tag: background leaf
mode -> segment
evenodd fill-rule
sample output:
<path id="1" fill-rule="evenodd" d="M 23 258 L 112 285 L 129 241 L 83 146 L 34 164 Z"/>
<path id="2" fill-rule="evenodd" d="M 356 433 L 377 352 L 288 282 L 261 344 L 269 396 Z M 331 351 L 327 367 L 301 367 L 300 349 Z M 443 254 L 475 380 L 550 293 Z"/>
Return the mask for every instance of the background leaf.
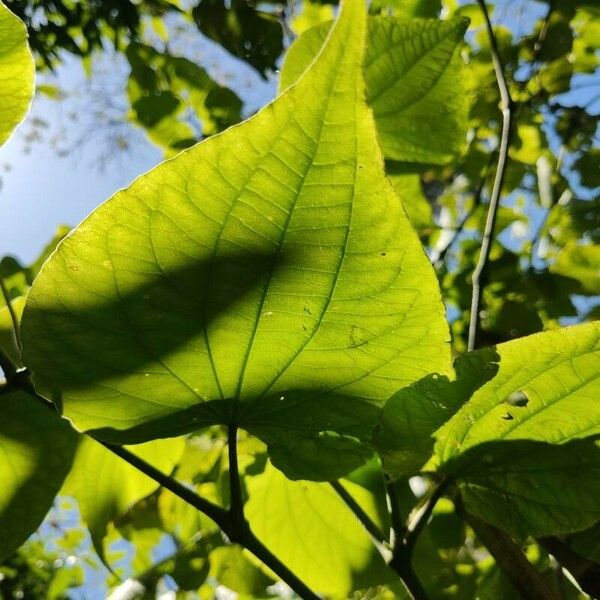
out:
<path id="1" fill-rule="evenodd" d="M 0 527 L 2 531 L 0 538 L 0 561 L 5 558 L 20 546 L 38 527 L 51 506 L 60 487 L 71 466 L 77 441 L 77 434 L 57 415 L 24 392 L 11 392 L 0 395 L 0 500 Z"/>
<path id="2" fill-rule="evenodd" d="M 458 18 L 447 21 L 373 17 L 368 18 L 368 32 L 365 59 L 365 74 L 367 101 L 373 111 L 382 148 L 386 157 L 399 161 L 440 164 L 448 161 L 463 147 L 466 135 L 468 103 L 461 84 L 462 61 L 459 55 L 460 44 L 469 20 Z M 323 44 L 330 25 L 324 23 L 302 34 L 290 48 L 286 56 L 280 79 L 280 90 L 285 89 L 297 80 L 311 62 Z M 428 115 L 426 120 L 419 115 Z"/>

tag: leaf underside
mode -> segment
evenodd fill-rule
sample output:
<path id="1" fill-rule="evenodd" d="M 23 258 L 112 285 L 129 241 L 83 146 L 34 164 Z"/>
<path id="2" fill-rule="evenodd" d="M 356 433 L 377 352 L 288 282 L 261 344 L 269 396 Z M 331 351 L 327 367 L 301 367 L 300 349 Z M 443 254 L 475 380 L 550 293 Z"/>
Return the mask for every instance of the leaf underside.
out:
<path id="1" fill-rule="evenodd" d="M 371 112 L 364 101 L 362 71 L 364 16 L 362 2 L 349 0 L 316 61 L 297 83 L 252 118 L 184 152 L 147 173 L 96 210 L 59 246 L 34 283 L 23 317 L 24 356 L 39 387 L 54 398 L 77 427 L 121 443 L 139 442 L 177 434 L 214 423 L 235 423 L 271 440 L 273 428 L 287 430 L 294 441 L 331 431 L 350 438 L 368 435 L 377 418 L 377 409 L 394 391 L 432 372 L 451 373 L 447 327 L 435 275 L 386 177 Z"/>
<path id="2" fill-rule="evenodd" d="M 34 81 L 35 71 L 33 58 L 27 43 L 27 33 L 25 25 L 0 1 L 0 145 L 5 143 L 17 125 L 22 121 L 29 109 L 34 92 Z"/>

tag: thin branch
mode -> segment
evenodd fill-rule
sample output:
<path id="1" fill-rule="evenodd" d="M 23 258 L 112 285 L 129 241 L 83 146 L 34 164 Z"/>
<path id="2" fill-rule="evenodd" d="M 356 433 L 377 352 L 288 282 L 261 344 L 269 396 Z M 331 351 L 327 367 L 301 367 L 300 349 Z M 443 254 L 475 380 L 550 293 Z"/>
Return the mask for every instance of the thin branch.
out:
<path id="1" fill-rule="evenodd" d="M 491 166 L 493 162 L 494 154 L 490 154 L 487 164 L 478 186 L 473 196 L 473 203 L 461 220 L 456 228 L 451 238 L 440 252 L 435 260 L 436 267 L 441 267 L 444 262 L 448 252 L 463 232 L 466 224 L 481 202 L 481 196 L 483 192 Z"/>
<path id="2" fill-rule="evenodd" d="M 593 598 L 600 598 L 600 564 L 592 561 L 578 554 L 567 544 L 557 537 L 544 537 L 537 540 L 540 545 L 560 563 L 560 565 L 568 571 L 578 583 L 582 590 L 588 594 Z"/>
<path id="3" fill-rule="evenodd" d="M 341 483 L 338 480 L 329 482 L 331 486 L 357 518 L 366 530 L 374 539 L 383 544 L 387 544 L 387 540 L 379 528 L 361 507 Z"/>
<path id="4" fill-rule="evenodd" d="M 473 530 L 477 536 L 495 560 L 498 567 L 506 574 L 525 600 L 560 600 L 556 592 L 528 560 L 522 551 L 506 533 L 466 512 L 460 496 L 457 496 L 454 500 L 456 509 L 463 519 Z"/>
<path id="5" fill-rule="evenodd" d="M 229 526 L 229 521 L 227 511 L 219 506 L 203 498 L 173 478 L 163 473 L 122 446 L 115 445 L 93 438 L 99 443 L 111 452 L 124 460 L 129 464 L 143 473 L 187 503 L 206 515 L 216 523 L 221 529 L 226 530 Z"/>
<path id="6" fill-rule="evenodd" d="M 430 493 L 425 496 L 422 501 L 410 514 L 405 527 L 404 543 L 404 547 L 408 552 L 412 554 L 414 546 L 420 534 L 427 523 L 435 506 L 440 498 L 443 496 L 451 481 L 450 479 L 444 479 L 433 488 Z"/>
<path id="7" fill-rule="evenodd" d="M 416 600 L 427 600 L 428 597 L 412 566 L 412 548 L 407 548 L 405 544 L 407 529 L 402 518 L 399 501 L 393 482 L 389 481 L 386 484 L 386 489 L 390 506 L 390 515 L 392 526 L 392 557 L 388 564 L 389 567 L 397 573 L 412 596 Z"/>
<path id="8" fill-rule="evenodd" d="M 4 299 L 12 324 L 12 329 L 15 346 L 21 353 L 22 350 L 19 320 L 13 306 L 12 301 L 5 283 L 4 279 L 0 274 L 0 290 Z"/>
<path id="9" fill-rule="evenodd" d="M 475 350 L 479 325 L 479 314 L 483 281 L 490 253 L 499 201 L 507 164 L 511 123 L 512 101 L 500 59 L 496 40 L 489 17 L 485 0 L 477 0 L 483 14 L 490 45 L 491 55 L 501 99 L 502 125 L 498 155 L 498 161 L 488 209 L 487 217 L 483 235 L 479 258 L 472 276 L 472 296 L 469 327 L 468 346 L 468 351 Z"/>

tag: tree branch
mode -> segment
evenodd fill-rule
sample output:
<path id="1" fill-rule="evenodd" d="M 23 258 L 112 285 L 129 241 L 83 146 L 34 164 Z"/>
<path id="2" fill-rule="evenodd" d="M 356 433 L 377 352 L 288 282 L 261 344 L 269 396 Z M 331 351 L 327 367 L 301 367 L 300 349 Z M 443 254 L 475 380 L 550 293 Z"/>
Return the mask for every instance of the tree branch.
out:
<path id="1" fill-rule="evenodd" d="M 501 100 L 502 124 L 498 154 L 498 161 L 488 209 L 487 217 L 483 235 L 479 258 L 472 276 L 472 291 L 468 343 L 468 351 L 474 350 L 476 346 L 479 323 L 479 314 L 483 282 L 491 248 L 500 195 L 507 164 L 511 123 L 512 101 L 500 59 L 496 40 L 489 17 L 485 0 L 477 0 L 483 14 L 490 45 L 491 55 Z"/>
<path id="2" fill-rule="evenodd" d="M 338 480 L 329 482 L 331 486 L 357 518 L 366 530 L 374 539 L 383 544 L 387 543 L 387 540 L 376 524 L 372 520 L 340 482 Z"/>
<path id="3" fill-rule="evenodd" d="M 236 450 L 230 453 L 230 472 L 236 475 L 237 485 L 233 486 L 231 494 L 235 505 L 234 509 L 241 512 L 243 521 L 240 532 L 240 523 L 232 518 L 233 513 L 203 498 L 187 487 L 157 469 L 122 446 L 113 444 L 100 440 L 85 433 L 108 450 L 151 478 L 163 487 L 213 520 L 232 542 L 238 543 L 251 552 L 296 593 L 305 600 L 319 600 L 319 596 L 314 593 L 256 538 L 251 531 L 247 522 L 243 516 L 243 502 L 240 510 L 241 494 Z M 7 385 L 26 392 L 49 408 L 59 417 L 55 404 L 37 392 L 26 369 L 16 370 Z"/>
<path id="4" fill-rule="evenodd" d="M 406 539 L 408 530 L 404 523 L 400 510 L 399 500 L 393 482 L 389 481 L 386 486 L 390 507 L 390 515 L 392 526 L 392 558 L 387 565 L 396 572 L 401 579 L 411 595 L 416 600 L 427 600 L 428 597 L 413 569 L 412 564 L 412 545 L 410 548 L 406 546 Z"/>
<path id="5" fill-rule="evenodd" d="M 509 536 L 499 529 L 466 512 L 459 494 L 454 500 L 457 511 L 473 530 L 477 536 L 495 560 L 497 565 L 508 577 L 525 600 L 560 600 L 556 592 L 544 579 Z"/>

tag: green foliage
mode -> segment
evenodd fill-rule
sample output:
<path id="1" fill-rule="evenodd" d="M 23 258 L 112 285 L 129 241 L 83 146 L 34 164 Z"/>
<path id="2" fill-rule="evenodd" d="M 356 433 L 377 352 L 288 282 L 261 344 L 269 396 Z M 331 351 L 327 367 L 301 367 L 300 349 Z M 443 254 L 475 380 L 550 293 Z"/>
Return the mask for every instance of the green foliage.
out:
<path id="1" fill-rule="evenodd" d="M 390 393 L 432 371 L 447 373 L 450 367 L 447 331 L 434 273 L 384 173 L 372 119 L 362 95 L 361 66 L 363 43 L 359 34 L 348 44 L 350 26 L 342 19 L 315 63 L 295 86 L 245 123 L 199 145 L 156 168 L 102 206 L 67 239 L 48 262 L 31 290 L 23 321 L 25 359 L 41 388 L 58 391 L 64 411 L 80 428 L 115 441 L 139 441 L 186 432 L 210 424 L 237 424 L 274 445 L 291 444 L 293 461 L 279 450 L 277 465 L 297 477 L 314 478 L 299 462 L 298 454 L 340 454 L 353 443 L 330 435 L 359 437 Z M 322 466 L 318 479 L 338 477 L 368 458 L 360 451 L 347 465 Z M 343 403 L 349 418 L 339 418 Z M 350 108 L 355 117 L 340 119 Z M 127 225 L 121 223 L 124 214 L 132 215 Z M 331 97 L 333 84 L 341 91 Z"/>
<path id="2" fill-rule="evenodd" d="M 447 162 L 463 147 L 466 131 L 466 113 L 468 105 L 463 96 L 456 92 L 462 78 L 462 63 L 458 52 L 468 21 L 461 19 L 442 21 L 370 17 L 364 61 L 365 69 L 366 98 L 373 112 L 382 149 L 386 158 L 400 161 L 437 164 Z M 317 54 L 331 25 L 325 23 L 306 32 L 289 48 L 281 75 L 280 89 L 285 89 L 297 80 Z M 416 115 L 427 114 L 429 119 L 416 125 Z"/>
<path id="3" fill-rule="evenodd" d="M 0 540 L 0 559 L 4 559 L 21 545 L 38 526 L 50 508 L 63 480 L 70 470 L 76 443 L 76 435 L 68 426 L 66 422 L 52 416 L 51 409 L 38 403 L 23 391 L 0 395 L 1 408 L 0 433 L 0 477 L 2 484 L 0 491 L 0 524 L 3 534 Z"/>
<path id="4" fill-rule="evenodd" d="M 213 598 L 225 588 L 246 599 L 282 595 L 279 579 L 307 598 L 306 585 L 325 598 L 520 598 L 523 578 L 553 587 L 559 577 L 564 599 L 583 597 L 556 569 L 556 560 L 593 596 L 600 569 L 597 544 L 600 486 L 599 324 L 598 179 L 594 99 L 576 104 L 561 95 L 598 68 L 596 9 L 585 2 L 575 8 L 553 2 L 529 31 L 495 27 L 499 56 L 514 103 L 512 136 L 478 320 L 482 348 L 464 353 L 471 289 L 497 157 L 499 96 L 481 6 L 434 0 L 372 2 L 368 17 L 360 0 L 345 0 L 332 27 L 332 5 L 306 1 L 294 7 L 273 2 L 201 0 L 192 7 L 175 2 L 39 2 L 47 18 L 39 19 L 19 0 L 8 5 L 26 20 L 39 68 L 60 66 L 64 50 L 90 63 L 109 39 L 128 61 L 127 118 L 170 158 L 101 205 L 68 236 L 64 226 L 35 263 L 25 267 L 15 256 L 1 258 L 0 361 L 6 380 L 0 383 L 0 597 L 66 598 L 96 570 L 109 593 L 159 597 L 168 581 L 182 598 Z M 170 50 L 175 16 L 268 78 L 282 64 L 279 97 L 241 124 L 243 102 L 210 67 Z M 32 94 L 31 61 L 22 24 L 0 3 L 0 78 L 10 81 L 2 106 L 11 112 L 3 142 L 26 111 Z M 72 512 L 67 497 L 76 500 L 78 515 L 66 534 L 48 533 L 48 521 L 29 542 L 47 510 Z M 100 561 L 55 568 L 63 558 L 93 551 Z M 144 461 L 136 468 L 111 452 L 113 442 Z M 477 523 L 493 527 L 509 557 L 493 545 Z M 2 60 L 14 42 L 21 59 Z M 292 29 L 300 34 L 282 58 Z M 49 408 L 41 394 L 50 399 L 69 422 Z"/>
<path id="5" fill-rule="evenodd" d="M 0 146 L 8 139 L 14 129 L 24 118 L 29 108 L 33 96 L 34 86 L 34 63 L 27 42 L 27 36 L 25 28 L 19 19 L 12 14 L 1 1 L 0 4 Z"/>
<path id="6" fill-rule="evenodd" d="M 168 155 L 195 144 L 197 140 L 197 134 L 189 122 L 189 110 L 201 123 L 201 136 L 207 136 L 217 133 L 240 120 L 241 101 L 232 91 L 215 83 L 205 70 L 185 58 L 173 56 L 167 53 L 161 53 L 149 46 L 136 43 L 129 46 L 126 53 L 131 69 L 128 87 L 128 93 L 134 121 L 146 130 L 151 140 L 165 148 Z"/>

